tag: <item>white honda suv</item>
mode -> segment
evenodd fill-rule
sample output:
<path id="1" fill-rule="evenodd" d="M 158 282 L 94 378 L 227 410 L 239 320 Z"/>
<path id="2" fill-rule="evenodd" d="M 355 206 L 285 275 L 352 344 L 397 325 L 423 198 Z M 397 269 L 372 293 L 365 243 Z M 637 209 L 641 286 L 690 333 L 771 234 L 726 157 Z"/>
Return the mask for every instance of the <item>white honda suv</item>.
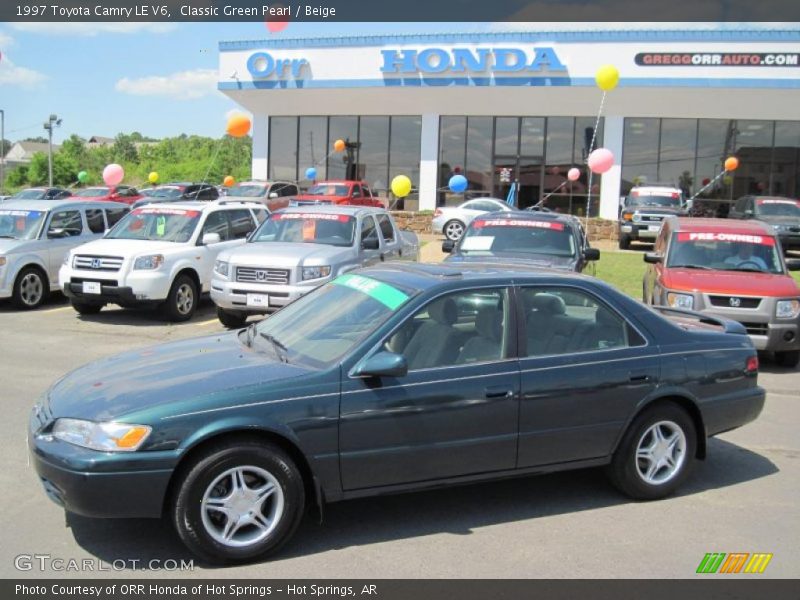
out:
<path id="1" fill-rule="evenodd" d="M 199 295 L 209 291 L 212 270 L 218 254 L 245 242 L 246 237 L 266 218 L 267 212 L 262 203 L 244 201 L 221 200 L 206 202 L 191 201 L 148 205 L 133 210 L 102 238 L 73 249 L 65 259 L 59 273 L 59 285 L 79 314 L 95 314 L 110 302 L 124 307 L 143 306 L 160 307 L 165 316 L 172 321 L 184 321 L 191 318 L 196 309 Z"/>

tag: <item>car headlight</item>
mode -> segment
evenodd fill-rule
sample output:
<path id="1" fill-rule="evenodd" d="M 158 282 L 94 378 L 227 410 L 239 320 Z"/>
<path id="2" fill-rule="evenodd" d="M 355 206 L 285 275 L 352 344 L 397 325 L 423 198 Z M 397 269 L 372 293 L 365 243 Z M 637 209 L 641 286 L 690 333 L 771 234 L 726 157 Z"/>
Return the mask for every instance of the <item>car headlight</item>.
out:
<path id="1" fill-rule="evenodd" d="M 800 313 L 800 300 L 796 299 L 792 299 L 790 300 L 779 300 L 776 304 L 776 318 L 796 318 Z"/>
<path id="2" fill-rule="evenodd" d="M 55 421 L 51 434 L 54 438 L 78 446 L 99 451 L 119 451 L 128 452 L 137 450 L 147 438 L 153 429 L 149 426 L 109 422 L 97 422 L 68 418 L 61 418 Z"/>
<path id="3" fill-rule="evenodd" d="M 322 278 L 329 276 L 331 272 L 331 266 L 317 266 L 315 267 L 304 267 L 302 270 L 302 280 L 308 280 Z"/>
<path id="4" fill-rule="evenodd" d="M 787 231 L 789 229 L 789 225 L 785 224 L 776 224 L 772 226 L 774 231 L 777 232 Z"/>
<path id="5" fill-rule="evenodd" d="M 631 213 L 626 212 L 622 214 L 622 219 L 625 221 L 631 221 L 633 217 Z"/>
<path id="6" fill-rule="evenodd" d="M 690 310 L 693 309 L 693 299 L 694 301 L 693 295 L 670 292 L 667 295 L 667 303 L 670 307 Z"/>
<path id="7" fill-rule="evenodd" d="M 641 219 L 641 217 L 639 213 L 637 212 L 635 212 L 632 217 L 632 220 L 635 222 L 639 222 Z"/>
<path id="8" fill-rule="evenodd" d="M 0 267 L 5 266 L 7 262 L 7 260 L 5 256 L 0 256 Z"/>
<path id="9" fill-rule="evenodd" d="M 227 278 L 229 271 L 229 264 L 227 261 L 217 260 L 215 261 L 214 270 L 215 272 Z"/>
<path id="10" fill-rule="evenodd" d="M 152 270 L 157 269 L 164 263 L 164 256 L 159 254 L 160 255 L 149 255 L 137 257 L 134 263 L 134 270 Z"/>

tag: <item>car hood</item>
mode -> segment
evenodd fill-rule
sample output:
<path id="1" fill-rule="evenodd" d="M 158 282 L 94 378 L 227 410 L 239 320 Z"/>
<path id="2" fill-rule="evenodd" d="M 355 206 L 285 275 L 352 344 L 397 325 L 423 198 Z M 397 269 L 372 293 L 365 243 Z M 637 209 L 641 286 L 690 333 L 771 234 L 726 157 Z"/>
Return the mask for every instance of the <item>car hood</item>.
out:
<path id="1" fill-rule="evenodd" d="M 664 215 L 686 215 L 686 210 L 682 208 L 673 208 L 657 206 L 638 205 L 624 208 L 624 212 L 631 212 L 629 213 L 637 212 L 649 214 Z"/>
<path id="2" fill-rule="evenodd" d="M 100 421 L 115 420 L 125 415 L 155 408 L 163 405 L 184 404 L 188 410 L 199 407 L 204 399 L 258 384 L 262 389 L 266 383 L 301 378 L 309 374 L 309 370 L 300 366 L 278 362 L 270 350 L 260 346 L 258 350 L 243 345 L 238 338 L 239 332 L 234 332 L 179 341 L 125 353 L 93 362 L 70 373 L 55 384 L 48 393 L 47 408 L 53 418 L 68 417 Z"/>
<path id="3" fill-rule="evenodd" d="M 82 245 L 72 251 L 75 253 L 86 254 L 92 254 L 96 253 L 101 254 L 112 255 L 133 256 L 148 253 L 168 252 L 176 249 L 185 248 L 186 244 L 145 240 L 105 239 L 99 239 Z"/>
<path id="4" fill-rule="evenodd" d="M 777 224 L 793 226 L 800 226 L 800 217 L 784 216 L 773 216 L 759 215 L 758 219 L 771 225 L 777 225 Z"/>
<path id="5" fill-rule="evenodd" d="M 449 263 L 465 262 L 482 263 L 493 263 L 516 264 L 553 269 L 571 271 L 575 271 L 577 267 L 577 259 L 574 257 L 562 257 L 540 254 L 526 254 L 522 256 L 512 253 L 505 253 L 503 254 L 481 255 L 475 255 L 453 254 L 444 260 Z"/>
<path id="6" fill-rule="evenodd" d="M 330 202 L 334 202 L 338 200 L 344 200 L 348 198 L 348 196 L 322 195 L 311 195 L 301 194 L 293 197 L 295 200 L 312 201 Z"/>
<path id="7" fill-rule="evenodd" d="M 787 275 L 749 272 L 719 271 L 706 271 L 690 269 L 665 269 L 663 279 L 664 285 L 669 289 L 681 291 L 698 291 L 715 294 L 773 297 L 797 296 L 800 292 L 793 278 Z"/>
<path id="8" fill-rule="evenodd" d="M 0 238 L 0 255 L 2 255 L 14 252 L 20 252 L 25 250 L 27 246 L 38 240 L 24 240 L 5 238 Z"/>
<path id="9" fill-rule="evenodd" d="M 239 265 L 273 267 L 294 267 L 302 264 L 325 265 L 330 264 L 334 265 L 350 257 L 353 252 L 353 247 L 342 247 L 319 244 L 303 243 L 251 242 L 220 255 L 219 259 Z"/>

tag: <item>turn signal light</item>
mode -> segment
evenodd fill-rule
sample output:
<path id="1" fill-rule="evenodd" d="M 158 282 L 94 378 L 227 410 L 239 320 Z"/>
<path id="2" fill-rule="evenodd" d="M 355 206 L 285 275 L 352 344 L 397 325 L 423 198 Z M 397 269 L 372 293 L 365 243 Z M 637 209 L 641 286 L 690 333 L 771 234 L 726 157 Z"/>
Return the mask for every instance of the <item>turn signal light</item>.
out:
<path id="1" fill-rule="evenodd" d="M 135 426 L 128 430 L 125 434 L 118 438 L 112 438 L 118 447 L 124 449 L 135 448 L 149 432 L 149 428 L 141 426 Z"/>
<path id="2" fill-rule="evenodd" d="M 757 373 L 759 366 L 759 361 L 757 356 L 751 356 L 747 358 L 745 370 L 746 373 Z"/>
<path id="3" fill-rule="evenodd" d="M 632 219 L 632 214 L 630 213 L 623 213 L 622 218 L 626 221 L 631 221 Z"/>

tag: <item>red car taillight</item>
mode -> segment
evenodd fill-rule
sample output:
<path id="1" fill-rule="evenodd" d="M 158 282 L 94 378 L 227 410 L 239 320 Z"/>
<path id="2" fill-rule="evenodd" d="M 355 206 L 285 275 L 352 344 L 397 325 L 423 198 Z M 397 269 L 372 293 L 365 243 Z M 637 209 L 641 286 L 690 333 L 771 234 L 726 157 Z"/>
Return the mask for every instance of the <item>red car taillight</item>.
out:
<path id="1" fill-rule="evenodd" d="M 745 373 L 757 373 L 759 366 L 759 361 L 757 355 L 751 356 L 747 358 L 745 369 Z"/>

